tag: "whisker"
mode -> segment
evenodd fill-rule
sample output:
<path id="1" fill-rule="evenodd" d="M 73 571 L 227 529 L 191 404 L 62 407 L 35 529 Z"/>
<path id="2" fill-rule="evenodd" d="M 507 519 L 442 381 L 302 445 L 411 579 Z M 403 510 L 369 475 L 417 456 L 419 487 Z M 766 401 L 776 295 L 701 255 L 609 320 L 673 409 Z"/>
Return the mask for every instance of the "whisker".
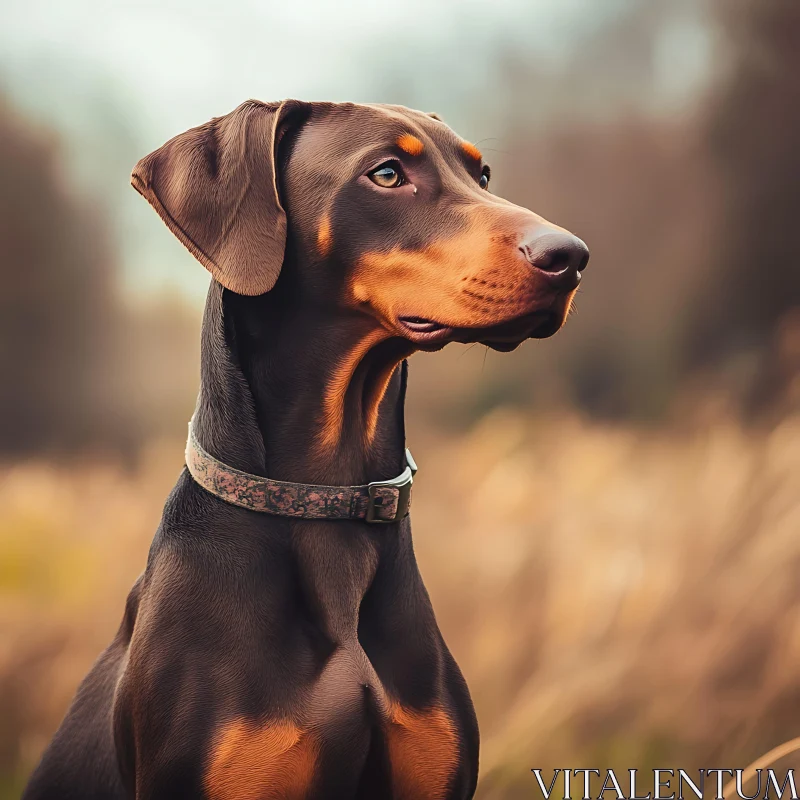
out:
<path id="1" fill-rule="evenodd" d="M 459 360 L 468 352 L 479 343 L 475 342 L 471 344 L 464 350 L 463 350 L 459 356 Z"/>
<path id="2" fill-rule="evenodd" d="M 490 148 L 486 147 L 483 148 L 486 152 L 499 153 L 506 155 L 510 155 L 512 154 L 508 151 L 495 148 Z M 500 137 L 485 137 L 474 144 L 477 146 L 481 145 L 481 143 L 488 141 L 501 141 Z"/>

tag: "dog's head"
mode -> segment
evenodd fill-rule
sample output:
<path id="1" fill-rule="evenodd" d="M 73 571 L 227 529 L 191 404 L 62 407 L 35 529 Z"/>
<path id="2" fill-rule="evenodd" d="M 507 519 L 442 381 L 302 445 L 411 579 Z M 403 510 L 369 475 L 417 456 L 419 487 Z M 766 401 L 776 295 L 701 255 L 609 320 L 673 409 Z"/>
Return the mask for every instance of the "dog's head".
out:
<path id="1" fill-rule="evenodd" d="M 251 296 L 271 290 L 283 267 L 294 269 L 298 293 L 348 314 L 367 315 L 385 336 L 405 338 L 413 349 L 437 350 L 449 341 L 479 342 L 508 351 L 527 338 L 550 336 L 563 325 L 589 254 L 583 241 L 531 212 L 489 193 L 490 171 L 478 149 L 458 136 L 436 116 L 397 106 L 287 102 L 268 104 L 249 101 L 226 116 L 177 136 L 138 164 L 131 179 L 172 230 L 225 288 Z"/>

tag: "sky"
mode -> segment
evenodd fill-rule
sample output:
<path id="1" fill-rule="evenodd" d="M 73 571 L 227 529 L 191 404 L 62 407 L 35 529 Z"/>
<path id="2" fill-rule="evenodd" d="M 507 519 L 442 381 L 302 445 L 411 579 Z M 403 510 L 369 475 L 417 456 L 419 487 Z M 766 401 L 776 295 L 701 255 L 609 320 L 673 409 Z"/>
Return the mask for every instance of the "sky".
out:
<path id="1" fill-rule="evenodd" d="M 384 69 L 397 70 L 416 83 L 442 84 L 440 70 L 462 74 L 464 87 L 480 87 L 487 48 L 498 35 L 506 48 L 517 44 L 533 57 L 558 58 L 571 38 L 597 18 L 597 4 L 589 0 L 407 0 L 400 4 L 377 0 L 266 2 L 235 0 L 222 4 L 209 0 L 176 0 L 136 3 L 102 0 L 2 1 L 4 26 L 0 27 L 0 59 L 13 87 L 34 104 L 49 93 L 46 84 L 89 75 L 88 88 L 103 81 L 114 86 L 122 102 L 133 104 L 140 124 L 162 137 L 202 121 L 252 96 L 267 100 L 293 96 L 309 99 L 349 100 L 374 99 L 374 84 Z M 620 0 L 607 0 L 605 15 L 626 4 Z M 47 103 L 71 103 L 77 98 L 49 96 Z M 461 98 L 449 100 L 455 107 Z"/>

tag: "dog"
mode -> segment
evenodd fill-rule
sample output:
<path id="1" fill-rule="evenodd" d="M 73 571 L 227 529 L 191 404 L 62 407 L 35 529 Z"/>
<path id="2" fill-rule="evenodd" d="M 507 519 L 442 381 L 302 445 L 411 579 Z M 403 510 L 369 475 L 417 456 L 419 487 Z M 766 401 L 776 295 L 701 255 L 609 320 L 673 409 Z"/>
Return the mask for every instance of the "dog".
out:
<path id="1" fill-rule="evenodd" d="M 408 356 L 456 342 L 477 342 L 507 352 L 528 338 L 548 338 L 564 324 L 589 254 L 580 238 L 489 192 L 490 170 L 478 148 L 457 136 L 438 116 L 397 106 L 287 101 L 276 103 L 246 102 L 229 114 L 181 134 L 138 163 L 131 182 L 212 276 L 202 327 L 201 384 L 182 473 L 169 497 L 143 573 L 130 592 L 119 632 L 86 677 L 25 791 L 24 800 L 332 799 L 454 800 L 473 797 L 478 775 L 479 728 L 466 684 L 442 637 L 414 558 L 408 510 L 415 465 L 405 446 L 404 414 Z"/>

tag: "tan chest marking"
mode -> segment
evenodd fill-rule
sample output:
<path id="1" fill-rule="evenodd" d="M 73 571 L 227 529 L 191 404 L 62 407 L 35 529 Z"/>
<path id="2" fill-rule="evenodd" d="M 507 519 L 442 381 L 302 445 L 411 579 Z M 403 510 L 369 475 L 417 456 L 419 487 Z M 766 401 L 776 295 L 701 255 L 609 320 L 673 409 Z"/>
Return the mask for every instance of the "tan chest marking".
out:
<path id="1" fill-rule="evenodd" d="M 311 788 L 317 757 L 317 743 L 289 721 L 275 721 L 263 725 L 243 720 L 238 720 L 225 725 L 215 739 L 205 777 L 205 786 L 209 800 L 303 800 Z"/>
<path id="2" fill-rule="evenodd" d="M 392 780 L 393 796 L 399 800 L 439 800 L 445 797 L 458 760 L 458 740 L 455 726 L 442 707 L 438 706 L 425 711 L 419 711 L 392 704 L 390 711 L 390 719 L 386 733 Z"/>

